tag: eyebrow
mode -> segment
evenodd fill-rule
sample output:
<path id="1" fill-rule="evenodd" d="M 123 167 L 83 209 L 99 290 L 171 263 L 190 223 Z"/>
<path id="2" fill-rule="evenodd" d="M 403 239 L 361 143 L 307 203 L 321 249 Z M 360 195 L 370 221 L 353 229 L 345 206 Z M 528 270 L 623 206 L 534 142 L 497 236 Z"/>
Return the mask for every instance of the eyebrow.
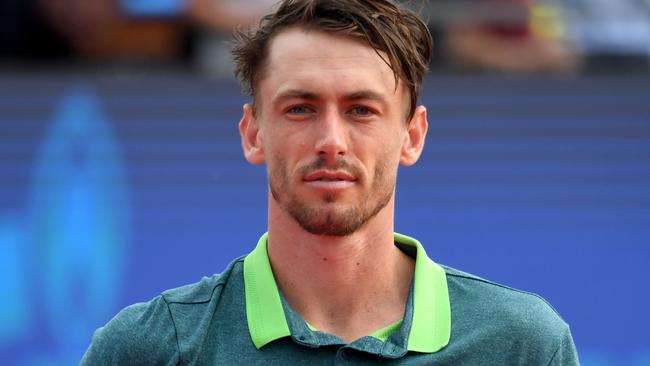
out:
<path id="1" fill-rule="evenodd" d="M 303 89 L 290 89 L 281 92 L 275 96 L 273 100 L 274 104 L 279 103 L 287 99 L 296 98 L 308 100 L 315 100 L 319 99 L 318 93 Z M 382 104 L 386 104 L 386 100 L 382 94 L 368 89 L 364 89 L 349 93 L 343 96 L 343 100 L 353 101 L 366 99 L 376 101 Z"/>
<path id="2" fill-rule="evenodd" d="M 278 104 L 288 99 L 296 98 L 310 100 L 314 100 L 318 99 L 318 95 L 315 93 L 307 90 L 299 89 L 288 89 L 277 94 L 273 99 L 273 104 Z"/>
<path id="3" fill-rule="evenodd" d="M 365 99 L 378 101 L 384 103 L 385 99 L 383 95 L 379 93 L 375 92 L 371 90 L 361 90 L 359 91 L 353 92 L 349 94 L 345 95 L 344 99 L 347 100 L 354 100 Z"/>

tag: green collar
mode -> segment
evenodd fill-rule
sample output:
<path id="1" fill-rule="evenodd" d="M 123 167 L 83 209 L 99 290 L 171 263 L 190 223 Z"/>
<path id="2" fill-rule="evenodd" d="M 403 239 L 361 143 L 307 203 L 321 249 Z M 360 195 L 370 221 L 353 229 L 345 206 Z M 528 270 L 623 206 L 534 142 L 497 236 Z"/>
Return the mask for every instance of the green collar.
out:
<path id="1" fill-rule="evenodd" d="M 416 261 L 413 286 L 412 315 L 408 337 L 407 350 L 426 353 L 436 352 L 448 344 L 450 337 L 451 323 L 450 308 L 445 270 L 429 259 L 422 245 L 414 238 L 395 233 L 395 241 L 398 246 L 406 248 L 410 247 L 416 250 Z M 267 252 L 267 232 L 259 240 L 257 246 L 244 260 L 244 274 L 246 301 L 246 311 L 249 330 L 253 343 L 258 349 L 277 339 L 291 335 L 284 309 L 281 296 L 274 278 Z M 405 322 L 410 317 L 405 315 Z M 407 312 L 412 310 L 407 308 Z"/>

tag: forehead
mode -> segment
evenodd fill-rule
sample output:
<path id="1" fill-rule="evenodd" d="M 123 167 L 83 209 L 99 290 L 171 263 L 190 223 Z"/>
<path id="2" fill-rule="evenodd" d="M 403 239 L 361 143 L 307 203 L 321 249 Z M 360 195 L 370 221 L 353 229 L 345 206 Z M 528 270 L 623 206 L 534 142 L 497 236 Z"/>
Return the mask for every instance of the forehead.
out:
<path id="1" fill-rule="evenodd" d="M 263 77 L 259 80 L 257 97 L 264 103 L 272 99 L 276 94 L 288 89 L 305 89 L 317 94 L 332 95 L 340 93 L 348 94 L 360 90 L 370 90 L 387 98 L 399 98 L 404 92 L 403 87 L 395 88 L 395 80 L 393 71 L 372 47 L 363 40 L 343 35 L 327 33 L 323 31 L 294 27 L 284 30 L 273 37 L 270 43 Z"/>

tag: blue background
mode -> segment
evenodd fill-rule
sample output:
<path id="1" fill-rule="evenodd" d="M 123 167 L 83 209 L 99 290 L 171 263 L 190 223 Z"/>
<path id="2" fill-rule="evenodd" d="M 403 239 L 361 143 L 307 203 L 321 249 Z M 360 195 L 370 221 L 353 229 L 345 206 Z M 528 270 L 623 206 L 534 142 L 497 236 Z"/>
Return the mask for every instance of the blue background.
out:
<path id="1" fill-rule="evenodd" d="M 6 365 L 76 364 L 90 341 L 92 332 L 128 304 L 147 300 L 167 289 L 196 281 L 203 276 L 221 271 L 230 260 L 251 250 L 266 226 L 266 169 L 247 165 L 242 157 L 237 127 L 244 98 L 232 81 L 199 79 L 191 76 L 116 75 L 107 76 L 0 75 L 0 267 L 0 357 Z M 650 365 L 650 295 L 650 76 L 515 77 L 438 75 L 427 78 L 422 103 L 428 107 L 430 128 L 424 155 L 416 166 L 399 170 L 396 227 L 401 232 L 419 238 L 436 261 L 518 288 L 536 292 L 548 299 L 571 326 L 583 365 Z"/>

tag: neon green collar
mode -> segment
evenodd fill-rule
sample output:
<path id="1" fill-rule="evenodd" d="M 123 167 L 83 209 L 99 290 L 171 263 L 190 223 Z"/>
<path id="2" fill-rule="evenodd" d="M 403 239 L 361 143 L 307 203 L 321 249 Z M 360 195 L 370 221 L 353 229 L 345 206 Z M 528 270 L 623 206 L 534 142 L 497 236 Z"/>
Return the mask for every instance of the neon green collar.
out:
<path id="1" fill-rule="evenodd" d="M 429 259 L 422 245 L 414 238 L 395 233 L 395 243 L 415 248 L 417 252 L 414 276 L 412 311 L 412 321 L 408 338 L 407 350 L 426 353 L 433 353 L 445 347 L 450 340 L 451 323 L 450 308 L 445 270 Z M 267 252 L 268 232 L 259 239 L 257 246 L 244 260 L 244 274 L 246 301 L 246 311 L 249 330 L 254 345 L 258 349 L 277 339 L 291 335 L 283 307 L 281 296 L 274 278 Z"/>

